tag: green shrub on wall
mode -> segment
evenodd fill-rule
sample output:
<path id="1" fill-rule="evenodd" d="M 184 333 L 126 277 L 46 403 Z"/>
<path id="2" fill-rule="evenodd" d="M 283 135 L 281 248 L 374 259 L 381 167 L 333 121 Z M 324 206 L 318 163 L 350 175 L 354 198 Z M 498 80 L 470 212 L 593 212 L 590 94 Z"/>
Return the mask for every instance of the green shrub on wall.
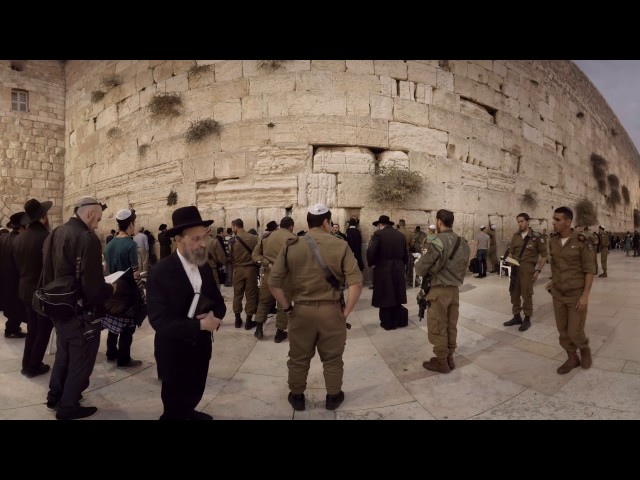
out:
<path id="1" fill-rule="evenodd" d="M 589 226 L 596 225 L 597 223 L 596 211 L 595 207 L 591 201 L 583 197 L 576 205 L 576 214 L 574 220 L 575 224 L 585 226 Z"/>
<path id="2" fill-rule="evenodd" d="M 215 133 L 219 133 L 220 129 L 220 124 L 211 118 L 191 122 L 190 126 L 186 132 L 185 139 L 187 143 L 194 143 L 202 141 L 206 137 Z"/>
<path id="3" fill-rule="evenodd" d="M 369 194 L 370 199 L 374 202 L 379 203 L 400 203 L 408 201 L 410 198 L 418 195 L 424 190 L 424 182 L 422 176 L 417 172 L 393 166 L 393 167 L 383 167 L 378 175 L 374 175 L 373 180 Z"/>
<path id="4" fill-rule="evenodd" d="M 175 117 L 180 115 L 180 111 L 179 109 L 182 105 L 182 99 L 179 93 L 175 92 L 162 92 L 155 95 L 154 96 L 149 103 L 148 107 L 154 117 L 163 116 Z"/>
<path id="5" fill-rule="evenodd" d="M 633 216 L 634 228 L 640 228 L 640 210 L 636 209 L 634 209 L 633 212 Z"/>
<path id="6" fill-rule="evenodd" d="M 608 162 L 601 156 L 593 153 L 590 158 L 592 167 L 592 171 L 593 175 L 597 182 L 599 192 L 604 193 L 606 190 L 606 177 L 607 179 L 606 171 Z"/>
<path id="7" fill-rule="evenodd" d="M 96 103 L 103 99 L 106 93 L 100 90 L 99 90 L 97 91 L 93 91 L 92 90 L 90 99 L 92 103 Z"/>
<path id="8" fill-rule="evenodd" d="M 622 189 L 622 194 L 624 201 L 626 205 L 630 204 L 630 194 L 628 188 L 624 185 L 623 184 L 621 191 Z"/>
<path id="9" fill-rule="evenodd" d="M 523 196 L 522 203 L 522 205 L 531 209 L 535 209 L 538 205 L 537 194 L 536 192 L 529 188 L 527 188 Z"/>

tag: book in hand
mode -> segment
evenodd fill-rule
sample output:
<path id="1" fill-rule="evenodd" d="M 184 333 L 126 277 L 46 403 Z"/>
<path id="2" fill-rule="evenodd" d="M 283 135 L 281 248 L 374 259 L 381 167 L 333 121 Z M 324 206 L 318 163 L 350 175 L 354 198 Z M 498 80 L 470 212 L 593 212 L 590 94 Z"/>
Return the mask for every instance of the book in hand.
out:
<path id="1" fill-rule="evenodd" d="M 131 269 L 129 268 L 128 268 L 124 271 L 118 271 L 104 277 L 105 281 L 105 282 L 110 284 L 114 283 L 123 275 Z"/>
<path id="2" fill-rule="evenodd" d="M 205 314 L 209 312 L 214 310 L 215 302 L 206 296 L 200 293 L 201 292 L 196 292 L 191 303 L 187 316 L 190 318 L 194 318 L 201 314 Z"/>
<path id="3" fill-rule="evenodd" d="M 507 256 L 504 261 L 512 265 L 519 266 L 521 266 L 520 265 L 519 261 L 514 258 L 510 256 Z"/>

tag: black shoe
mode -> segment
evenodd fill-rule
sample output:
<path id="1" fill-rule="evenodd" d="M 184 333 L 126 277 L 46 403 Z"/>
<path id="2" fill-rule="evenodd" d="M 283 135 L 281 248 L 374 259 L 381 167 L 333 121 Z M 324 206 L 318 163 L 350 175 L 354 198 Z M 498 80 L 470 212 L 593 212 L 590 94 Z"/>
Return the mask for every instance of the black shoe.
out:
<path id="1" fill-rule="evenodd" d="M 50 409 L 55 409 L 57 405 L 58 401 L 59 400 L 56 400 L 52 401 L 47 401 L 46 406 Z M 82 401 L 84 398 L 82 394 L 81 394 L 78 400 L 78 402 Z"/>
<path id="2" fill-rule="evenodd" d="M 252 319 L 252 315 L 248 315 L 246 319 L 245 326 L 245 330 L 250 330 L 256 326 L 257 322 L 253 321 Z"/>
<path id="3" fill-rule="evenodd" d="M 64 414 L 58 413 L 56 415 L 56 419 L 61 420 L 73 420 L 78 419 L 87 418 L 97 413 L 97 407 L 79 407 L 71 413 L 62 415 Z"/>
<path id="4" fill-rule="evenodd" d="M 191 414 L 190 420 L 194 420 L 207 421 L 214 420 L 212 416 L 203 412 L 196 411 L 194 410 Z"/>
<path id="5" fill-rule="evenodd" d="M 143 362 L 139 360 L 135 360 L 131 359 L 127 364 L 119 364 L 118 363 L 117 368 L 129 368 L 136 367 L 142 365 Z"/>
<path id="6" fill-rule="evenodd" d="M 22 369 L 20 373 L 28 378 L 32 378 L 46 373 L 50 370 L 50 366 L 47 364 L 41 363 L 41 365 L 35 369 L 32 370 Z"/>
<path id="7" fill-rule="evenodd" d="M 335 410 L 344 400 L 345 396 L 342 390 L 338 394 L 332 395 L 327 394 L 326 397 L 326 403 L 325 408 L 328 410 Z"/>
<path id="8" fill-rule="evenodd" d="M 287 339 L 288 335 L 286 331 L 285 330 L 277 329 L 274 339 L 275 344 L 276 343 L 280 343 L 286 339 Z"/>
<path id="9" fill-rule="evenodd" d="M 5 338 L 17 338 L 15 339 L 25 338 L 27 335 L 27 333 L 21 331 L 11 332 L 9 333 L 5 331 Z"/>
<path id="10" fill-rule="evenodd" d="M 257 322 L 256 325 L 256 329 L 254 333 L 254 336 L 260 340 L 262 340 L 263 336 L 263 324 Z"/>
<path id="11" fill-rule="evenodd" d="M 530 318 L 529 316 L 525 316 L 523 321 L 520 327 L 519 326 L 519 331 L 523 332 L 527 330 L 531 327 L 531 323 Z"/>
<path id="12" fill-rule="evenodd" d="M 241 328 L 243 322 L 240 316 L 240 314 L 236 314 L 235 317 L 235 328 Z"/>
<path id="13" fill-rule="evenodd" d="M 503 323 L 504 326 L 509 326 L 518 325 L 522 324 L 522 317 L 521 319 L 520 315 L 514 315 L 514 317 L 510 320 L 506 322 Z"/>
<path id="14" fill-rule="evenodd" d="M 114 358 L 107 357 L 107 361 L 108 363 L 112 363 L 116 361 L 118 359 Z"/>
<path id="15" fill-rule="evenodd" d="M 305 409 L 305 395 L 303 394 L 293 394 L 291 391 L 288 396 L 288 400 L 290 404 L 291 404 L 294 410 L 299 411 L 304 411 Z"/>

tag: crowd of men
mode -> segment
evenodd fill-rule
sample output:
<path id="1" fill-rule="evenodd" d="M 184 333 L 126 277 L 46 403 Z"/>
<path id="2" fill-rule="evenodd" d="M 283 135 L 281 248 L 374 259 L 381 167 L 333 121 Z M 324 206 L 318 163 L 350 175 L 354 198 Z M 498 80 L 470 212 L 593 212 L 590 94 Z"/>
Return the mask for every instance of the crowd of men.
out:
<path id="1" fill-rule="evenodd" d="M 233 220 L 230 227 L 212 229 L 213 220 L 203 220 L 196 206 L 178 208 L 173 212 L 171 229 L 164 223 L 158 228 L 159 261 L 155 260 L 154 238 L 147 229 L 135 227 L 135 210 L 121 209 L 117 215 L 119 231 L 112 230 L 105 243 L 124 244 L 122 262 L 109 258 L 105 265 L 131 265 L 137 282 L 142 272 L 148 272 L 144 313 L 155 331 L 154 345 L 164 410 L 159 419 L 210 420 L 211 416 L 195 410 L 204 392 L 214 336 L 227 311 L 219 286 L 233 286 L 234 327 L 253 330 L 258 341 L 264 339 L 264 325 L 269 315 L 276 314 L 275 344 L 288 339 L 289 402 L 296 411 L 304 410 L 309 365 L 317 350 L 322 361 L 327 392 L 325 408 L 334 410 L 346 399 L 342 388 L 347 321 L 362 292 L 364 259 L 358 218 L 350 218 L 345 234 L 332 220 L 331 211 L 322 203 L 308 207 L 306 230 L 294 234 L 296 226 L 291 216 L 269 222 L 261 236 L 253 229 L 246 231 L 241 217 Z M 5 338 L 25 340 L 21 372 L 28 379 L 51 372 L 47 404 L 61 420 L 90 417 L 98 408 L 79 405 L 84 390 L 88 387 L 105 321 L 126 284 L 120 281 L 106 283 L 102 244 L 95 233 L 106 205 L 89 196 L 77 200 L 71 219 L 51 232 L 48 212 L 53 202 L 30 199 L 22 211 L 11 216 L 7 228 L 12 229 L 0 238 L 0 303 L 6 319 Z M 397 224 L 386 215 L 379 215 L 366 252 L 366 263 L 372 270 L 372 306 L 379 308 L 380 326 L 387 331 L 408 326 L 407 283 L 416 274 L 423 279 L 421 291 L 426 302 L 428 337 L 435 355 L 423 364 L 424 369 L 445 374 L 455 369 L 459 292 L 469 268 L 471 249 L 467 241 L 454 231 L 454 213 L 441 208 L 426 233 L 417 225 L 411 233 L 402 218 Z M 621 243 L 600 224 L 597 233 L 573 224 L 573 212 L 565 206 L 554 210 L 552 236 L 532 230 L 527 212 L 516 215 L 516 229 L 503 258 L 512 263 L 509 288 L 513 318 L 503 324 L 525 331 L 532 327 L 534 287 L 547 263 L 551 265 L 551 276 L 546 288 L 552 296 L 560 345 L 567 351 L 568 359 L 556 372 L 564 374 L 579 366 L 589 368 L 592 362 L 589 341 L 584 332 L 590 290 L 598 268 L 597 253 L 601 254 L 601 277 L 607 278 L 607 251 Z M 52 282 L 75 275 L 82 294 L 82 302 L 71 320 L 43 315 L 32 306 L 34 291 Z M 495 225 L 481 226 L 476 238 L 477 279 L 499 270 Z M 53 368 L 42 362 L 53 328 L 56 333 L 56 353 Z M 140 365 L 127 352 L 123 367 Z M 119 347 L 112 338 L 108 346 L 115 360 Z M 636 257 L 635 232 L 630 241 Z"/>

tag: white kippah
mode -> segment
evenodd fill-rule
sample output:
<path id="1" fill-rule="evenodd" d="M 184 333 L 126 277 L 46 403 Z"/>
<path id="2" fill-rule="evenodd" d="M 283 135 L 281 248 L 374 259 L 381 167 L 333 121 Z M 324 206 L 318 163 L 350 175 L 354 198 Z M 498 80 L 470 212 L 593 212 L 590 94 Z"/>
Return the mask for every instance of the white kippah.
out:
<path id="1" fill-rule="evenodd" d="M 496 227 L 495 223 L 494 225 L 493 223 L 490 227 L 491 229 L 495 229 Z"/>
<path id="2" fill-rule="evenodd" d="M 601 230 L 602 229 L 605 229 L 605 226 L 604 225 L 600 225 Z"/>
<path id="3" fill-rule="evenodd" d="M 479 227 L 481 228 L 479 229 L 483 229 L 486 228 L 485 225 L 483 225 Z"/>
<path id="4" fill-rule="evenodd" d="M 129 218 L 130 217 L 132 212 L 128 209 L 121 209 L 123 210 L 119 210 L 116 215 L 116 220 L 123 221 Z"/>
<path id="5" fill-rule="evenodd" d="M 312 214 L 313 215 L 321 215 L 327 213 L 329 210 L 324 204 L 318 203 L 308 207 L 308 213 Z"/>
<path id="6" fill-rule="evenodd" d="M 432 224 L 433 225 L 429 225 L 429 229 L 436 229 L 436 226 Z"/>

